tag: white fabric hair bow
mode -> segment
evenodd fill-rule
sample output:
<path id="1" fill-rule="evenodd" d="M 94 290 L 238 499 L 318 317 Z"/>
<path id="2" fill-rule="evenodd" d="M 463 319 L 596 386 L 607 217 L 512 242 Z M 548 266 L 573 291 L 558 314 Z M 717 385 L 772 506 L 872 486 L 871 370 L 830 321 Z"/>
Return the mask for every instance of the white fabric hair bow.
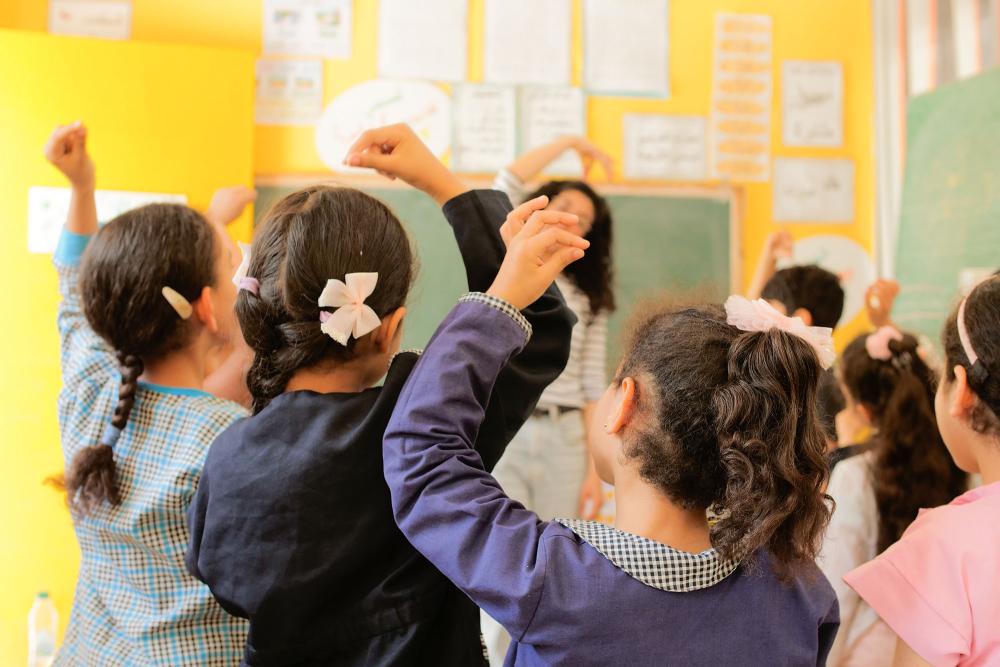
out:
<path id="1" fill-rule="evenodd" d="M 725 304 L 727 323 L 743 331 L 752 332 L 761 332 L 777 329 L 801 338 L 813 347 L 824 370 L 829 369 L 834 363 L 836 356 L 834 348 L 831 328 L 807 326 L 800 317 L 790 317 L 783 315 L 764 299 L 751 300 L 735 295 L 729 297 Z"/>
<path id="2" fill-rule="evenodd" d="M 352 334 L 356 339 L 366 335 L 380 326 L 381 321 L 376 312 L 363 302 L 374 292 L 378 277 L 378 273 L 352 273 L 345 276 L 345 282 L 337 279 L 329 279 L 317 302 L 320 307 L 336 308 L 335 312 L 320 311 L 321 331 L 345 347 Z"/>

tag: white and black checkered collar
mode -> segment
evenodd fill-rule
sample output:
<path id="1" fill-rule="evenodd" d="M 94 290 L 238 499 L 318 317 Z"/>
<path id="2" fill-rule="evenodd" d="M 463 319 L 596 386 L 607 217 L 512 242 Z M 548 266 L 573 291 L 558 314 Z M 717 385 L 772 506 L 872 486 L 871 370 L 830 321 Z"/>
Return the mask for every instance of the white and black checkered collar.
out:
<path id="1" fill-rule="evenodd" d="M 730 575 L 739 565 L 739 560 L 725 560 L 712 548 L 697 554 L 687 553 L 638 535 L 626 532 L 596 521 L 556 519 L 556 521 L 569 529 L 619 568 L 637 580 L 651 587 L 670 592 L 689 592 L 710 587 L 720 582 Z"/>

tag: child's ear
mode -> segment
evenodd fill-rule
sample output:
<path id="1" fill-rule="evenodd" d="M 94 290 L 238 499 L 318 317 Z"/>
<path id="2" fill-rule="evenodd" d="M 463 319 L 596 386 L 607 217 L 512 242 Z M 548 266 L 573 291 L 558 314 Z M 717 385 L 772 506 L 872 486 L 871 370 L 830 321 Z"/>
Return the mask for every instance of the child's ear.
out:
<path id="1" fill-rule="evenodd" d="M 966 370 L 962 365 L 956 365 L 954 369 L 955 378 L 951 388 L 951 399 L 950 412 L 951 416 L 960 419 L 964 419 L 973 407 L 977 398 L 969 386 Z"/>
<path id="2" fill-rule="evenodd" d="M 799 308 L 791 315 L 794 317 L 798 317 L 802 319 L 803 323 L 807 326 L 812 326 L 813 322 L 813 317 L 810 311 L 804 308 Z"/>
<path id="3" fill-rule="evenodd" d="M 202 290 L 197 300 L 192 304 L 194 315 L 211 333 L 216 334 L 220 331 L 214 308 L 212 288 L 205 286 Z"/>
<path id="4" fill-rule="evenodd" d="M 382 324 L 376 332 L 374 342 L 379 353 L 385 353 L 389 351 L 397 337 L 402 334 L 402 324 L 406 314 L 406 307 L 401 307 L 382 318 Z"/>
<path id="5" fill-rule="evenodd" d="M 630 377 L 625 377 L 616 393 L 615 402 L 609 414 L 606 430 L 609 434 L 618 434 L 632 419 L 638 398 L 636 381 Z"/>

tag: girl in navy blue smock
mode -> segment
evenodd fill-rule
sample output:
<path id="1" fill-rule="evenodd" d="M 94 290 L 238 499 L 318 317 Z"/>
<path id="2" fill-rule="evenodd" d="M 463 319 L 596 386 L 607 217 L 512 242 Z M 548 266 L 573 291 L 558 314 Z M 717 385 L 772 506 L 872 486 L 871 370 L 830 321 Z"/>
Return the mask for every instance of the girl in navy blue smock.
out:
<path id="1" fill-rule="evenodd" d="M 487 319 L 466 304 L 456 305 L 414 369 L 398 401 L 384 441 L 384 465 L 397 523 L 416 548 L 513 635 L 506 665 L 669 665 L 822 666 L 839 626 L 837 599 L 813 561 L 829 512 L 822 490 L 826 477 L 825 440 L 816 415 L 816 389 L 823 362 L 833 361 L 829 334 L 777 313 L 768 304 L 732 297 L 725 312 L 717 306 L 655 310 L 637 321 L 616 377 L 596 409 L 607 437 L 592 448 L 599 474 L 616 487 L 617 511 L 615 527 L 587 521 L 544 521 L 507 496 L 487 472 L 472 444 L 496 378 L 527 341 L 515 319 L 498 312 Z M 500 285 L 489 291 L 519 308 L 530 302 Z M 716 523 L 705 518 L 710 509 L 719 517 Z"/>

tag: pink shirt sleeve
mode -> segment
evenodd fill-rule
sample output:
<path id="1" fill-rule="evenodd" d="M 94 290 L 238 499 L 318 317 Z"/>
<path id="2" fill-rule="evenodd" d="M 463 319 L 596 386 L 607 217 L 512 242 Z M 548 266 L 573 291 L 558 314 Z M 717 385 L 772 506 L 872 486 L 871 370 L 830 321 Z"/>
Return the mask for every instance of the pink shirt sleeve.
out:
<path id="1" fill-rule="evenodd" d="M 973 622 L 966 579 L 961 556 L 943 523 L 949 518 L 929 511 L 914 523 L 900 541 L 875 559 L 845 575 L 844 579 L 915 652 L 936 667 L 952 667 L 971 652 Z"/>

